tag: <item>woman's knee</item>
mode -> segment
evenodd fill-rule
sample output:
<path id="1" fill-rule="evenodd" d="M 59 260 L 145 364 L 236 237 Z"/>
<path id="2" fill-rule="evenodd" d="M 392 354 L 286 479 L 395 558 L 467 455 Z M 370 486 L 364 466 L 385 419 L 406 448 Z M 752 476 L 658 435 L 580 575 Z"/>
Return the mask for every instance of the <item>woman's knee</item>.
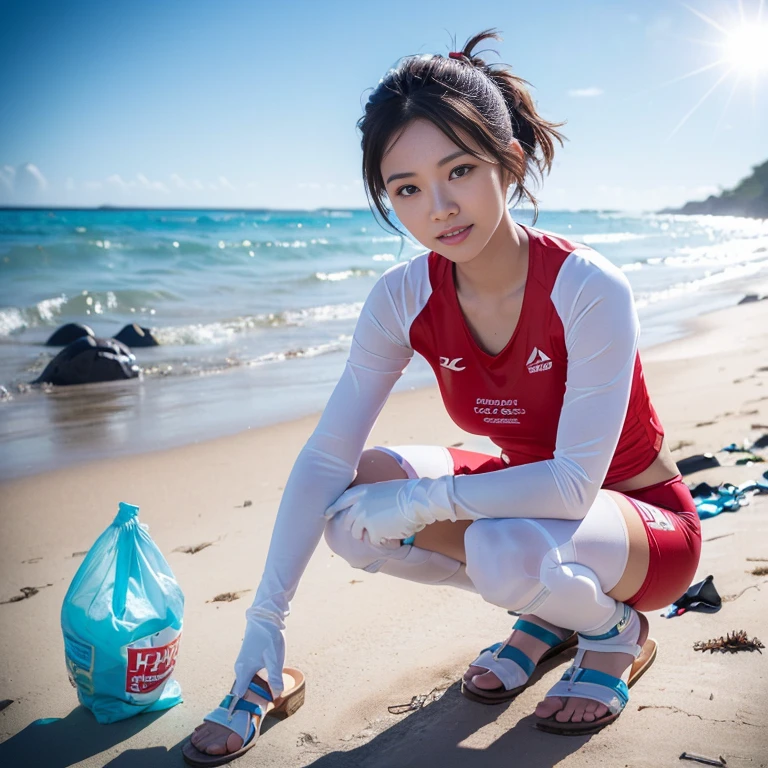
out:
<path id="1" fill-rule="evenodd" d="M 397 479 L 407 479 L 408 475 L 406 471 L 400 464 L 395 456 L 377 448 L 364 450 L 359 461 L 355 478 L 349 487 L 364 484 L 368 484 Z"/>
<path id="2" fill-rule="evenodd" d="M 327 522 L 324 531 L 324 538 L 331 551 L 349 563 L 352 567 L 373 572 L 377 571 L 386 559 L 384 553 L 375 548 L 368 542 L 355 539 L 343 524 L 345 512 L 341 512 Z"/>

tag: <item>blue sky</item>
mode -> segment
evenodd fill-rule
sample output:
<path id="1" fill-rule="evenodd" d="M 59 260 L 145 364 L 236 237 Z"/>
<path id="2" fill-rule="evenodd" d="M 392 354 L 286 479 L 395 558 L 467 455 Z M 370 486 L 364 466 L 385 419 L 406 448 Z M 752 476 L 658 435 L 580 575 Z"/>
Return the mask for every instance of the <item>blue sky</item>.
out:
<path id="1" fill-rule="evenodd" d="M 756 77 L 754 67 L 728 73 L 720 45 L 744 17 L 753 29 L 762 0 L 615 1 L 601 0 L 484 0 L 479 4 L 455 0 L 325 1 L 200 0 L 0 1 L 0 204 L 115 205 L 305 208 L 366 206 L 360 175 L 361 154 L 355 125 L 368 91 L 400 56 L 415 53 L 444 53 L 486 27 L 497 27 L 503 36 L 487 59 L 507 63 L 531 84 L 540 113 L 549 120 L 568 120 L 563 130 L 569 139 L 538 195 L 543 209 L 615 208 L 627 210 L 654 209 L 699 198 L 733 184 L 768 157 L 768 68 Z M 722 76 L 723 80 L 691 115 L 683 121 Z"/>

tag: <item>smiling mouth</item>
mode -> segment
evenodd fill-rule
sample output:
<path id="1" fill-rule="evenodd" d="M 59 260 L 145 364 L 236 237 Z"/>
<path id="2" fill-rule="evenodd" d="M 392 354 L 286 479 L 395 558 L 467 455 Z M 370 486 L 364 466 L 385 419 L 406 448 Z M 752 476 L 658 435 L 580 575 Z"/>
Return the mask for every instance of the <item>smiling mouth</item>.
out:
<path id="1" fill-rule="evenodd" d="M 467 225 L 469 226 L 451 232 L 444 235 L 438 236 L 438 239 L 442 239 L 448 237 L 452 237 L 457 235 L 460 234 L 468 229 L 471 225 Z"/>

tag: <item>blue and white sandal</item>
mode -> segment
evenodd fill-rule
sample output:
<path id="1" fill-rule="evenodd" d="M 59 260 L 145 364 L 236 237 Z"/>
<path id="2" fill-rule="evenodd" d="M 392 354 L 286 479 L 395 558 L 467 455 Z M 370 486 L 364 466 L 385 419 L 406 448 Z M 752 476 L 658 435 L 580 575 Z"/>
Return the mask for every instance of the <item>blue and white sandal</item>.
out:
<path id="1" fill-rule="evenodd" d="M 559 681 L 546 693 L 544 697 L 583 698 L 603 703 L 610 710 L 602 717 L 591 721 L 571 722 L 560 722 L 555 719 L 557 712 L 547 718 L 536 718 L 536 728 L 551 733 L 565 735 L 588 735 L 598 731 L 618 718 L 629 700 L 629 689 L 648 669 L 656 658 L 658 645 L 654 639 L 648 638 L 648 619 L 638 611 L 641 628 L 636 638 L 647 636 L 642 646 L 635 642 L 630 643 L 606 645 L 603 641 L 616 636 L 622 631 L 622 623 L 626 623 L 627 616 L 607 633 L 599 636 L 578 635 L 578 650 L 573 662 Z M 629 653 L 635 657 L 626 680 L 595 670 L 583 668 L 581 664 L 584 654 L 588 650 Z M 635 611 L 627 606 L 630 611 Z"/>
<path id="2" fill-rule="evenodd" d="M 211 722 L 225 727 L 242 738 L 243 742 L 239 749 L 225 754 L 214 755 L 202 752 L 195 747 L 190 739 L 182 746 L 182 754 L 186 763 L 197 768 L 208 768 L 225 764 L 239 757 L 255 745 L 264 717 L 268 715 L 273 717 L 284 718 L 293 714 L 301 707 L 305 699 L 305 677 L 298 669 L 284 668 L 283 677 L 285 690 L 277 699 L 273 699 L 266 683 L 262 686 L 254 682 L 249 683 L 249 690 L 271 703 L 265 707 L 242 698 L 238 699 L 232 694 L 225 696 L 220 705 L 204 718 L 204 722 Z"/>
<path id="3" fill-rule="evenodd" d="M 464 696 L 474 701 L 485 704 L 500 704 L 513 699 L 528 687 L 530 678 L 537 665 L 523 652 L 504 641 L 495 644 L 483 650 L 470 666 L 477 666 L 492 672 L 498 677 L 502 684 L 494 689 L 480 689 L 470 680 L 463 680 L 461 690 Z M 549 645 L 550 649 L 541 656 L 539 663 L 543 662 L 574 646 L 578 640 L 575 632 L 563 640 L 553 633 L 529 621 L 518 619 L 512 628 L 533 636 Z"/>

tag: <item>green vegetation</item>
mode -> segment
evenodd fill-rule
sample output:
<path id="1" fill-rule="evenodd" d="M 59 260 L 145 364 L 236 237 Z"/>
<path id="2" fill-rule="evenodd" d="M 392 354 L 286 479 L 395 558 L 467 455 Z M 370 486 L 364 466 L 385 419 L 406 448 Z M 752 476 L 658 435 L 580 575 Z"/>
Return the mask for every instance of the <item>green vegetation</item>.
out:
<path id="1" fill-rule="evenodd" d="M 723 191 L 719 196 L 712 195 L 704 201 L 686 203 L 681 209 L 665 209 L 660 213 L 693 214 L 731 215 L 757 218 L 768 218 L 768 160 L 760 165 L 753 167 L 751 175 L 741 180 L 734 189 Z"/>

